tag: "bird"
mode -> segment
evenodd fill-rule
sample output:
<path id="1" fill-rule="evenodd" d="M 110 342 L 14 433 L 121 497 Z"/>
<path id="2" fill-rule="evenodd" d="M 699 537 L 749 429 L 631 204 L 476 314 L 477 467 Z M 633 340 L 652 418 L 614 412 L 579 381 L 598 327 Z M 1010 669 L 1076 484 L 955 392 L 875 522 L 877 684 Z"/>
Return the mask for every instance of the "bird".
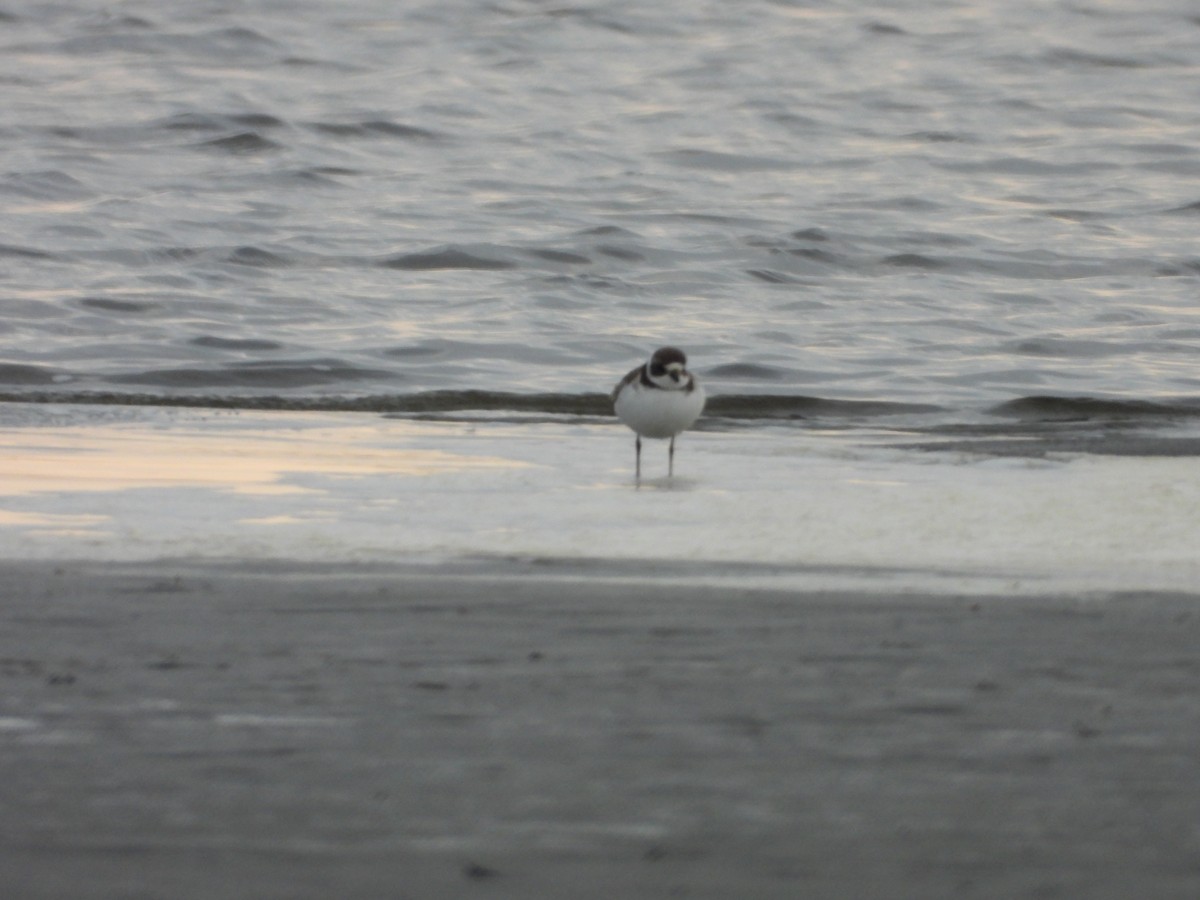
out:
<path id="1" fill-rule="evenodd" d="M 641 474 L 640 458 L 643 437 L 653 439 L 669 439 L 668 458 L 668 476 L 673 477 L 674 438 L 694 423 L 703 411 L 706 395 L 701 383 L 686 369 L 687 359 L 683 351 L 674 347 L 666 346 L 655 350 L 649 361 L 631 370 L 613 389 L 611 396 L 617 417 L 635 433 L 636 464 L 635 479 L 640 484 Z"/>

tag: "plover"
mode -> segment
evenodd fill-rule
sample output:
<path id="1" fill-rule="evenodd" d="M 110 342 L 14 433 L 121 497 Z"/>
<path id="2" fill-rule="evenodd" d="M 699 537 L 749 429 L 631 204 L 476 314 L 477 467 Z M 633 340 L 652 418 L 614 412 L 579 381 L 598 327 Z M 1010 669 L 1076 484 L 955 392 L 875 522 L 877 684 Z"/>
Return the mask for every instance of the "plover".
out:
<path id="1" fill-rule="evenodd" d="M 612 398 L 616 415 L 635 432 L 636 464 L 635 477 L 640 483 L 640 456 L 643 437 L 654 439 L 670 439 L 668 454 L 668 475 L 673 476 L 674 437 L 693 424 L 702 412 L 706 398 L 702 386 L 686 369 L 686 355 L 675 347 L 662 347 L 655 351 L 648 362 L 630 371 L 613 389 Z"/>

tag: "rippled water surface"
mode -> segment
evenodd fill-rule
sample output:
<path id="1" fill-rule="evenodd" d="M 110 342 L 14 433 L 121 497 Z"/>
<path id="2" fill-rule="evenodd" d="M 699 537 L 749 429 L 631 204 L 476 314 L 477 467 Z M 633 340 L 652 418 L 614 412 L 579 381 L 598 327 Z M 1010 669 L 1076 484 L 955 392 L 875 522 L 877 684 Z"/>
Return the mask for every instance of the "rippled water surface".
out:
<path id="1" fill-rule="evenodd" d="M 659 343 L 679 343 L 716 396 L 788 395 L 974 410 L 1038 394 L 1186 404 L 1200 395 L 1200 19 L 1194 2 L 773 2 L 551 3 L 527 1 L 441 2 L 156 2 L 7 4 L 0 15 L 0 393 L 57 398 L 100 393 L 173 398 L 368 398 L 438 391 L 597 395 Z"/>

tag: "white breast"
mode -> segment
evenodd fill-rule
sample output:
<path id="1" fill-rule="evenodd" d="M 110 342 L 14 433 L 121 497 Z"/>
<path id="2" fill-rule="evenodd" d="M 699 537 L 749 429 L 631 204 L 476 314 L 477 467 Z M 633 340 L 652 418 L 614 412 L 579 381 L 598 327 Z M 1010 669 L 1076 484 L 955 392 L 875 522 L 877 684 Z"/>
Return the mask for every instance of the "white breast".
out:
<path id="1" fill-rule="evenodd" d="M 678 434 L 693 424 L 702 412 L 706 400 L 703 388 L 697 383 L 691 391 L 648 388 L 636 381 L 622 388 L 615 401 L 614 409 L 621 421 L 643 437 L 664 439 Z"/>

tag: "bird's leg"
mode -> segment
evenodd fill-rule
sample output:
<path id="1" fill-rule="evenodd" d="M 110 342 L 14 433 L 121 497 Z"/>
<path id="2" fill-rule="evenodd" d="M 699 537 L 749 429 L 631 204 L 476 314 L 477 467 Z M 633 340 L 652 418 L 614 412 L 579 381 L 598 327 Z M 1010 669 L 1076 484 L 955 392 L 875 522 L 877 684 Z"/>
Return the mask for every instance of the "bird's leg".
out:
<path id="1" fill-rule="evenodd" d="M 673 477 L 673 467 L 674 445 L 674 436 L 671 436 L 669 444 L 669 468 L 668 473 L 669 477 Z"/>
<path id="2" fill-rule="evenodd" d="M 636 458 L 635 469 L 635 481 L 640 484 L 640 459 L 642 446 L 640 434 L 635 437 Z"/>

